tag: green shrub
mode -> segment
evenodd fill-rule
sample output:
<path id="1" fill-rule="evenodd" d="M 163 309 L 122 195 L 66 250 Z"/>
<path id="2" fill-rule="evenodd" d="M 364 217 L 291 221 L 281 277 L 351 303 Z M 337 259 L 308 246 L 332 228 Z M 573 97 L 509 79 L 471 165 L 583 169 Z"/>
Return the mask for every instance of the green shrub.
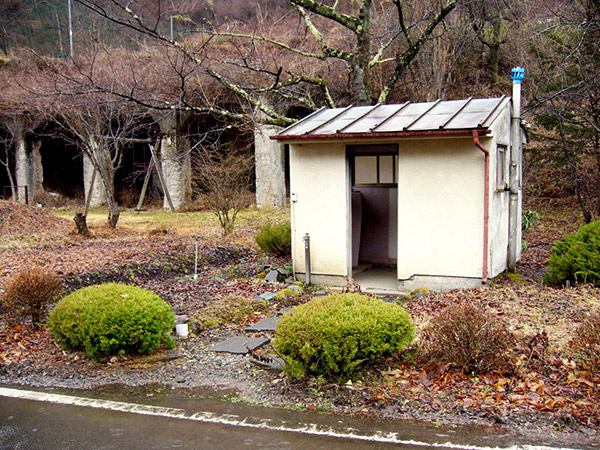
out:
<path id="1" fill-rule="evenodd" d="M 213 302 L 196 312 L 192 317 L 192 321 L 198 325 L 201 329 L 213 326 L 218 326 L 247 320 L 258 312 L 265 312 L 269 306 L 266 300 L 259 298 L 244 297 L 236 295 L 230 295 L 219 300 Z"/>
<path id="2" fill-rule="evenodd" d="M 466 304 L 447 308 L 434 317 L 423 331 L 421 341 L 424 354 L 428 361 L 438 361 L 444 363 L 449 363 L 457 366 L 467 373 L 494 370 L 501 370 L 510 368 L 510 350 L 513 337 L 504 324 L 494 316 L 477 306 L 469 304 Z"/>
<path id="3" fill-rule="evenodd" d="M 579 326 L 576 331 L 576 336 L 572 344 L 575 355 L 586 363 L 590 369 L 596 372 L 600 372 L 600 310 L 596 312 L 584 320 Z"/>
<path id="4" fill-rule="evenodd" d="M 522 233 L 524 234 L 531 228 L 535 227 L 538 223 L 541 217 L 537 212 L 531 210 L 527 210 L 522 213 Z"/>
<path id="5" fill-rule="evenodd" d="M 255 239 L 260 248 L 267 253 L 281 256 L 285 256 L 291 254 L 291 226 L 289 222 L 284 223 L 280 223 L 273 226 L 269 225 L 266 225 L 261 228 Z"/>
<path id="6" fill-rule="evenodd" d="M 104 355 L 134 353 L 149 354 L 162 344 L 172 347 L 173 341 L 168 335 L 174 325 L 174 316 L 168 304 L 161 300 L 159 296 L 145 289 L 116 283 L 107 283 L 80 289 L 62 299 L 50 313 L 48 327 L 62 347 L 66 349 L 83 349 L 92 359 L 97 359 Z"/>
<path id="7" fill-rule="evenodd" d="M 42 316 L 48 303 L 58 297 L 62 290 L 62 282 L 55 274 L 44 269 L 35 266 L 23 270 L 17 273 L 6 283 L 3 294 L 0 299 L 4 311 L 9 317 L 24 316 L 31 316 L 33 325 L 38 325 L 42 320 Z"/>
<path id="8" fill-rule="evenodd" d="M 275 350 L 286 359 L 289 365 L 286 370 L 290 376 L 297 377 L 308 375 L 322 376 L 340 381 L 356 378 L 366 366 L 375 362 L 383 355 L 402 350 L 413 340 L 414 328 L 409 316 L 400 306 L 362 295 L 354 294 L 336 294 L 320 298 L 315 298 L 285 314 L 278 323 L 274 343 Z"/>
<path id="9" fill-rule="evenodd" d="M 596 221 L 581 227 L 576 233 L 567 234 L 563 240 L 556 243 L 553 248 L 553 251 L 548 261 L 549 271 L 546 275 L 545 280 L 548 284 L 559 286 L 563 285 L 566 281 L 577 283 L 584 283 L 588 282 L 600 287 L 600 221 Z"/>

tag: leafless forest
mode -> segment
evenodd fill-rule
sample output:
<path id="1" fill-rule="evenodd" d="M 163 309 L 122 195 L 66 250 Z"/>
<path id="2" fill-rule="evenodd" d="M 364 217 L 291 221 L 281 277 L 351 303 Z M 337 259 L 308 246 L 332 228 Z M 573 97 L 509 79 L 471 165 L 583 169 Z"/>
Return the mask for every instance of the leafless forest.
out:
<path id="1" fill-rule="evenodd" d="M 320 107 L 510 95 L 510 68 L 524 66 L 524 117 L 529 124 L 526 151 L 526 193 L 533 196 L 577 198 L 586 222 L 600 216 L 600 4 L 595 0 L 482 0 L 335 0 L 151 0 L 126 1 L 114 0 L 1 0 L 0 5 L 0 182 L 16 196 L 18 183 L 15 179 L 16 149 L 42 141 L 47 155 L 59 147 L 90 156 L 103 154 L 103 161 L 96 161 L 104 184 L 114 188 L 106 197 L 122 203 L 113 185 L 123 183 L 124 139 L 151 139 L 162 132 L 160 118 L 177 111 L 183 119 L 176 133 L 188 136 L 188 147 L 205 153 L 239 152 L 251 156 L 252 130 L 257 122 L 285 126 Z"/>

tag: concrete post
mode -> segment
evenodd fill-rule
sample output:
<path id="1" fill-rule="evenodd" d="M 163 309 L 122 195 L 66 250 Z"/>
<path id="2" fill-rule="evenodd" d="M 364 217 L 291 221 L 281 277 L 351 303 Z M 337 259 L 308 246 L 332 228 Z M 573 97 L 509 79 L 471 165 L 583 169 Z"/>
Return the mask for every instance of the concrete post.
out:
<path id="1" fill-rule="evenodd" d="M 41 139 L 32 140 L 31 147 L 31 190 L 31 194 L 32 202 L 36 202 L 39 201 L 44 192 L 43 183 L 43 167 L 41 153 L 40 151 L 42 143 Z"/>
<path id="2" fill-rule="evenodd" d="M 170 196 L 175 209 L 181 208 L 185 203 L 191 199 L 191 165 L 190 144 L 188 138 L 179 134 L 183 120 L 180 113 L 175 111 L 161 117 L 157 121 L 161 130 L 160 157 L 160 165 L 164 182 Z M 169 209 L 169 205 L 166 196 L 164 196 L 163 205 L 164 209 Z"/>
<path id="3" fill-rule="evenodd" d="M 270 139 L 270 136 L 274 135 L 282 129 L 272 125 L 263 124 L 256 122 L 254 134 L 255 150 L 256 199 L 257 207 L 268 206 L 282 206 L 286 204 L 285 161 L 284 146 L 280 142 Z"/>
<path id="4" fill-rule="evenodd" d="M 23 122 L 19 121 L 15 129 L 15 133 L 14 137 L 15 141 L 15 149 L 16 157 L 15 166 L 17 190 L 17 202 L 24 204 L 28 201 L 27 200 L 31 201 L 31 197 L 27 191 L 31 180 L 31 169 L 30 156 L 27 150 L 27 148 Z"/>
<path id="5" fill-rule="evenodd" d="M 172 201 L 173 206 L 176 210 L 182 207 L 185 203 L 191 199 L 191 159 L 189 149 L 189 141 L 187 138 L 173 134 L 166 134 L 161 139 L 160 156 L 163 179 Z M 164 209 L 169 209 L 168 201 L 165 194 L 163 201 L 163 205 Z"/>

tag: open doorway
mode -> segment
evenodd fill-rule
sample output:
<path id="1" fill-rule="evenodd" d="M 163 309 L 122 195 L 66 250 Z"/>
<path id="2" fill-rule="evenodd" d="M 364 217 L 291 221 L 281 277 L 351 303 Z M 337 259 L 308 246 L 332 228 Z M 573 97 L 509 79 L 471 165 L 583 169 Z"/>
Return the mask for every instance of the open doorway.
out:
<path id="1" fill-rule="evenodd" d="M 397 242 L 398 220 L 398 185 L 397 180 L 398 146 L 394 144 L 382 145 L 347 145 L 347 153 L 350 165 L 352 197 L 352 277 L 365 290 L 397 290 Z"/>

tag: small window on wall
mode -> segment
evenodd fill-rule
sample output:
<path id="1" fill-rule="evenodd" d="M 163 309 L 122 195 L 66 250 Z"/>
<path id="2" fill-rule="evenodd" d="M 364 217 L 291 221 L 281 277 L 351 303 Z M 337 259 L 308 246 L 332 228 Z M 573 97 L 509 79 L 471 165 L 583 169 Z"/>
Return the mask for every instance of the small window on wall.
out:
<path id="1" fill-rule="evenodd" d="M 397 184 L 397 155 L 358 155 L 354 156 L 354 171 L 353 175 L 354 181 L 354 185 L 393 185 Z"/>
<path id="2" fill-rule="evenodd" d="M 496 190 L 505 190 L 507 186 L 507 172 L 506 168 L 507 160 L 507 145 L 497 145 L 497 160 L 496 183 Z"/>

